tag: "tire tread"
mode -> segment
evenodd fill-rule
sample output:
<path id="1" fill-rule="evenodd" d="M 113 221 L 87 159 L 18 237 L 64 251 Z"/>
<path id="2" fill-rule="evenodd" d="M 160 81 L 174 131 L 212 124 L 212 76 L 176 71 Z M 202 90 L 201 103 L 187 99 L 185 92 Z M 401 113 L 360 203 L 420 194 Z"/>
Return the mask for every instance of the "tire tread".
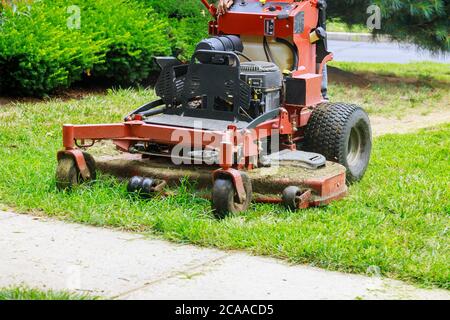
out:
<path id="1" fill-rule="evenodd" d="M 305 151 L 314 152 L 321 154 L 328 160 L 342 164 L 346 164 L 346 137 L 345 133 L 347 124 L 355 113 L 360 112 L 366 112 L 359 106 L 354 104 L 340 103 L 325 103 L 318 106 L 313 112 L 306 128 L 303 147 Z M 354 177 L 347 169 L 347 178 L 349 182 L 358 181 L 361 177 Z"/>

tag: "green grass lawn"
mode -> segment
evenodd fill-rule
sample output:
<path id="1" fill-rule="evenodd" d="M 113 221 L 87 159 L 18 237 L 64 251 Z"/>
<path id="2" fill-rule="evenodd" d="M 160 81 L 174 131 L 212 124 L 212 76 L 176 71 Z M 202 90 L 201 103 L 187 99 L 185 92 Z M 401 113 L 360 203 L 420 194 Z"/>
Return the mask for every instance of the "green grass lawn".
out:
<path id="1" fill-rule="evenodd" d="M 66 123 L 95 123 L 120 121 L 126 112 L 153 98 L 153 92 L 145 90 L 119 90 L 103 95 L 93 95 L 80 100 L 54 100 L 38 103 L 19 103 L 0 108 L 0 203 L 24 211 L 100 226 L 108 226 L 155 235 L 178 242 L 227 249 L 242 249 L 260 255 L 267 255 L 285 259 L 294 263 L 305 263 L 334 270 L 363 273 L 379 270 L 383 275 L 424 285 L 450 289 L 450 272 L 448 266 L 450 259 L 450 124 L 408 135 L 388 135 L 375 139 L 373 158 L 366 177 L 362 182 L 351 187 L 349 197 L 328 207 L 291 213 L 278 206 L 254 204 L 248 212 L 219 221 L 212 218 L 208 201 L 194 196 L 192 186 L 184 185 L 178 195 L 146 201 L 131 199 L 126 192 L 126 186 L 113 178 L 102 175 L 97 182 L 76 189 L 70 193 L 57 192 L 55 186 L 56 153 L 61 147 L 61 124 Z M 417 87 L 411 86 L 409 94 L 413 95 Z M 353 101 L 337 95 L 342 100 Z"/>
<path id="2" fill-rule="evenodd" d="M 397 63 L 365 63 L 343 62 L 331 62 L 331 65 L 346 71 L 364 75 L 373 74 L 380 76 L 386 76 L 397 77 L 405 81 L 410 79 L 410 83 L 421 84 L 429 86 L 438 86 L 446 83 L 450 83 L 450 64 L 446 64 L 434 62 L 414 62 L 405 64 Z"/>
<path id="3" fill-rule="evenodd" d="M 361 33 L 370 33 L 369 29 L 366 26 L 362 25 L 348 25 L 345 23 L 337 19 L 333 20 L 331 20 L 327 22 L 327 31 L 330 32 L 342 32 Z"/>
<path id="4" fill-rule="evenodd" d="M 330 69 L 331 84 L 330 89 L 330 95 L 333 101 L 350 101 L 363 105 L 369 113 L 390 117 L 402 118 L 406 115 L 423 115 L 450 109 L 450 64 L 426 62 L 404 64 L 384 63 L 363 63 L 333 62 L 329 65 L 342 70 L 337 74 Z"/>
<path id="5" fill-rule="evenodd" d="M 98 298 L 85 295 L 72 293 L 61 291 L 55 291 L 51 290 L 47 291 L 43 291 L 38 289 L 34 289 L 21 287 L 14 287 L 12 288 L 8 288 L 0 289 L 0 301 L 5 300 L 95 300 Z"/>

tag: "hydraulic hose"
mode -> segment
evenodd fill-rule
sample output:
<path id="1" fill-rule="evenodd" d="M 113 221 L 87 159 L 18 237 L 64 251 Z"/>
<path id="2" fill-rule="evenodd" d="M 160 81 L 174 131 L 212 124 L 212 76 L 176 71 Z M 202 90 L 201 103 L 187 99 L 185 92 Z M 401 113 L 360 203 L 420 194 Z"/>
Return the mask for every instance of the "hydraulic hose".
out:
<path id="1" fill-rule="evenodd" d="M 276 38 L 276 41 L 285 45 L 288 46 L 291 51 L 293 55 L 294 60 L 293 63 L 291 70 L 292 71 L 296 70 L 299 61 L 298 52 L 296 46 L 289 41 L 285 39 L 281 38 Z"/>
<path id="2" fill-rule="evenodd" d="M 243 57 L 250 62 L 252 62 L 252 59 L 246 55 L 241 52 L 235 51 L 236 54 Z"/>
<path id="3" fill-rule="evenodd" d="M 264 35 L 263 41 L 263 45 L 264 51 L 266 55 L 267 61 L 270 62 L 274 63 L 274 59 L 272 55 L 271 50 L 268 43 L 267 39 Z"/>

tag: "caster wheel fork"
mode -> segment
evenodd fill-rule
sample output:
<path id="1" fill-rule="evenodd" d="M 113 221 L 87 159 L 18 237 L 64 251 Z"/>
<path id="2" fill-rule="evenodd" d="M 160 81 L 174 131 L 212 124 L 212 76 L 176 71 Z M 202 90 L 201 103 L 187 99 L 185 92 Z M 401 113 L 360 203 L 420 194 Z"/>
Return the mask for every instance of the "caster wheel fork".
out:
<path id="1" fill-rule="evenodd" d="M 282 199 L 283 204 L 288 210 L 295 211 L 299 209 L 305 209 L 310 207 L 310 202 L 312 194 L 310 189 L 302 189 L 296 186 L 290 186 L 283 190 Z"/>
<path id="2" fill-rule="evenodd" d="M 96 166 L 94 158 L 90 154 L 77 150 L 70 152 L 62 152 L 58 154 L 58 163 L 56 173 L 56 185 L 58 190 L 68 190 L 77 185 L 91 181 L 96 180 Z M 84 162 L 84 171 L 81 171 L 78 163 L 81 159 L 76 158 L 83 158 L 82 162 Z"/>
<path id="3" fill-rule="evenodd" d="M 222 219 L 231 214 L 239 213 L 248 209 L 252 200 L 252 185 L 249 176 L 245 173 L 234 170 L 230 173 L 225 171 L 219 171 L 214 182 L 212 193 L 212 204 L 213 212 L 216 218 Z M 241 190 L 241 194 L 238 194 L 239 187 L 236 186 L 236 182 L 242 183 Z M 242 181 L 236 180 L 240 178 Z"/>

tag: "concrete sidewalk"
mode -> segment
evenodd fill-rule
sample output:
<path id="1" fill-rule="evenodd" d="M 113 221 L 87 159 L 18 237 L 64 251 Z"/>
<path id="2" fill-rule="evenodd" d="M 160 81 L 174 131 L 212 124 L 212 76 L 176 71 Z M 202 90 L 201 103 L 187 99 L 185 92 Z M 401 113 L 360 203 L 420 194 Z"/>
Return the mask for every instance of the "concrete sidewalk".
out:
<path id="1" fill-rule="evenodd" d="M 23 285 L 45 289 L 76 290 L 107 298 L 126 299 L 359 299 L 450 299 L 450 292 L 443 290 L 423 290 L 394 280 L 332 272 L 306 266 L 292 266 L 274 259 L 250 256 L 244 253 L 228 252 L 174 244 L 159 240 L 145 238 L 141 235 L 67 223 L 0 211 L 0 287 Z"/>

